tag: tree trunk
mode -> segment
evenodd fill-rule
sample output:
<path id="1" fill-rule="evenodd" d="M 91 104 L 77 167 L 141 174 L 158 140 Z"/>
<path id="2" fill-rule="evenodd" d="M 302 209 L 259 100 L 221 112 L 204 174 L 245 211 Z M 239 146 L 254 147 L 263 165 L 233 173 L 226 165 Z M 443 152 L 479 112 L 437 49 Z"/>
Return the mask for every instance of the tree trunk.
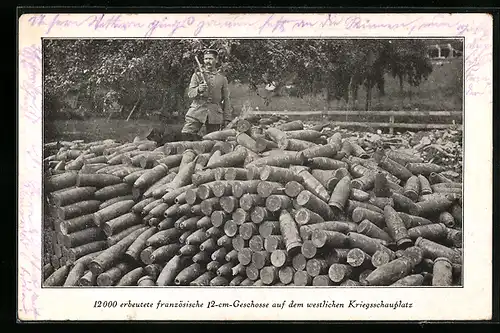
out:
<path id="1" fill-rule="evenodd" d="M 354 93 L 355 95 L 354 86 L 354 75 L 352 75 L 350 79 L 350 80 L 348 88 L 347 108 L 349 110 L 353 110 L 354 108 Z"/>
<path id="2" fill-rule="evenodd" d="M 371 83 L 369 80 L 368 83 L 366 87 L 366 95 L 365 110 L 368 111 L 371 107 L 371 96 L 372 88 Z"/>

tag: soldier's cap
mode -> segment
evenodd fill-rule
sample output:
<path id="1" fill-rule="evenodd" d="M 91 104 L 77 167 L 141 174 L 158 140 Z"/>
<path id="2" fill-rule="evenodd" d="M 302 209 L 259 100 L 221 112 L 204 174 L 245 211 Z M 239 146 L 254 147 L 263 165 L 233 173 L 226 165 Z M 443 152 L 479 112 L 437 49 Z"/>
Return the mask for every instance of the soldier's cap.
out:
<path id="1" fill-rule="evenodd" d="M 203 55 L 208 54 L 212 54 L 217 57 L 218 55 L 218 51 L 214 49 L 206 49 L 203 51 Z"/>

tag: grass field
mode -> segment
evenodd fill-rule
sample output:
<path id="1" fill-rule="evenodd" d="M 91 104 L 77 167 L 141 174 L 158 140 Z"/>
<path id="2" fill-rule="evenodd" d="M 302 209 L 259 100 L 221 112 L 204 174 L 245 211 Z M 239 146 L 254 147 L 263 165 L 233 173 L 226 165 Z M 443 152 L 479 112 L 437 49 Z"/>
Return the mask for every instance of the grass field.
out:
<path id="1" fill-rule="evenodd" d="M 378 96 L 378 92 L 374 88 L 372 103 L 372 110 L 414 110 L 457 111 L 462 110 L 462 78 L 463 74 L 462 59 L 456 59 L 446 64 L 435 66 L 432 75 L 417 88 L 412 88 L 412 93 L 410 98 L 408 83 L 404 87 L 404 94 L 400 92 L 399 81 L 386 75 L 385 96 Z M 97 118 L 90 120 L 57 120 L 45 122 L 45 142 L 56 140 L 68 140 L 83 139 L 87 141 L 111 138 L 117 140 L 130 141 L 136 136 L 153 127 L 163 131 L 166 127 L 170 135 L 169 141 L 179 140 L 179 135 L 183 122 L 182 116 L 165 121 L 146 119 L 132 119 L 128 122 L 122 119 L 113 119 Z M 234 110 L 234 115 L 239 115 L 244 104 L 249 105 L 255 109 L 275 111 L 334 110 L 345 110 L 345 105 L 333 102 L 331 106 L 327 105 L 326 98 L 320 94 L 316 96 L 307 96 L 303 98 L 291 97 L 273 97 L 269 106 L 264 106 L 264 100 L 254 92 L 250 91 L 247 86 L 231 84 L 231 100 Z M 387 116 L 383 119 L 348 116 L 331 120 L 368 121 L 387 121 Z M 450 122 L 446 119 L 434 118 L 412 120 L 399 118 L 398 122 Z M 360 89 L 358 99 L 357 108 L 363 111 L 365 103 L 365 89 Z"/>
<path id="2" fill-rule="evenodd" d="M 404 90 L 403 95 L 400 90 L 399 80 L 387 75 L 385 77 L 385 96 L 379 97 L 375 88 L 372 92 L 372 110 L 413 110 L 417 109 L 423 111 L 462 111 L 462 87 L 463 65 L 462 59 L 454 59 L 449 63 L 434 66 L 433 71 L 427 80 L 423 81 L 420 86 L 411 88 L 411 97 L 409 92 L 410 88 L 408 84 L 404 83 Z M 306 96 L 302 99 L 294 97 L 273 97 L 270 104 L 266 107 L 263 99 L 243 85 L 237 86 L 233 85 L 231 89 L 232 103 L 236 111 L 240 110 L 243 104 L 247 102 L 253 107 L 262 110 L 282 111 L 287 110 L 291 111 L 312 110 L 341 110 L 345 109 L 344 105 L 333 103 L 328 107 L 324 93 L 316 96 Z M 366 91 L 361 87 L 358 94 L 357 109 L 364 110 L 366 98 Z"/>

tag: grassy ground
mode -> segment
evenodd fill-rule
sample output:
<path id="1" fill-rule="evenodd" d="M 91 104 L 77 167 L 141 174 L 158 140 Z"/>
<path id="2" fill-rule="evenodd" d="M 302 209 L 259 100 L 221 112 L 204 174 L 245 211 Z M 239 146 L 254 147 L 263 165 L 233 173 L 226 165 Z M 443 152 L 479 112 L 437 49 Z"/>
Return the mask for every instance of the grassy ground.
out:
<path id="1" fill-rule="evenodd" d="M 450 111 L 462 111 L 462 90 L 463 62 L 459 59 L 454 59 L 450 63 L 435 66 L 428 80 L 422 82 L 419 87 L 410 88 L 405 82 L 403 94 L 400 90 L 399 80 L 386 75 L 385 80 L 385 96 L 379 97 L 375 88 L 372 92 L 372 110 L 417 110 L 439 111 L 443 110 Z M 249 92 L 247 87 L 243 85 L 235 86 L 234 84 L 231 88 L 232 103 L 237 111 L 241 109 L 243 103 L 248 102 L 253 108 L 257 107 L 261 110 L 272 110 L 278 111 L 287 110 L 291 111 L 312 110 L 345 110 L 345 106 L 334 102 L 328 106 L 324 95 L 320 94 L 316 96 L 306 96 L 302 99 L 294 97 L 273 97 L 270 104 L 266 107 L 263 99 L 253 92 Z M 357 109 L 364 110 L 367 92 L 363 89 L 359 89 Z"/>
<path id="2" fill-rule="evenodd" d="M 157 121 L 143 119 L 126 121 L 122 119 L 112 119 L 108 121 L 104 118 L 97 118 L 90 120 L 58 120 L 47 122 L 44 127 L 45 133 L 44 141 L 48 142 L 56 140 L 73 140 L 82 139 L 86 141 L 108 139 L 110 138 L 121 141 L 132 141 L 135 137 L 140 135 L 152 128 L 162 129 L 168 128 L 172 136 L 171 141 L 178 138 L 174 135 L 181 132 L 182 122 L 164 124 Z"/>
<path id="3" fill-rule="evenodd" d="M 400 91 L 399 81 L 386 75 L 385 96 L 379 96 L 377 91 L 373 90 L 372 110 L 431 110 L 462 111 L 462 62 L 460 58 L 441 66 L 434 66 L 433 74 L 417 88 L 412 88 L 411 98 L 409 92 L 409 86 L 405 83 L 403 95 Z M 45 142 L 62 139 L 67 140 L 83 139 L 87 141 L 111 138 L 116 140 L 131 141 L 136 136 L 153 127 L 162 131 L 166 128 L 170 134 L 169 141 L 179 140 L 179 135 L 183 122 L 182 116 L 167 120 L 133 119 L 128 122 L 122 119 L 110 119 L 98 118 L 90 120 L 57 120 L 45 122 Z M 264 106 L 264 100 L 254 92 L 250 91 L 246 85 L 231 85 L 231 102 L 234 108 L 234 115 L 239 114 L 244 104 L 263 110 L 281 111 L 322 110 L 343 110 L 346 106 L 334 102 L 328 107 L 325 97 L 320 94 L 316 96 L 306 96 L 302 99 L 294 97 L 273 97 L 269 106 Z M 351 121 L 388 121 L 387 117 L 366 117 L 344 116 L 330 120 Z M 400 117 L 396 122 L 417 122 L 434 123 L 450 122 L 450 119 L 440 119 L 436 117 L 425 119 L 405 119 Z M 365 103 L 365 91 L 360 88 L 357 108 L 363 111 Z"/>

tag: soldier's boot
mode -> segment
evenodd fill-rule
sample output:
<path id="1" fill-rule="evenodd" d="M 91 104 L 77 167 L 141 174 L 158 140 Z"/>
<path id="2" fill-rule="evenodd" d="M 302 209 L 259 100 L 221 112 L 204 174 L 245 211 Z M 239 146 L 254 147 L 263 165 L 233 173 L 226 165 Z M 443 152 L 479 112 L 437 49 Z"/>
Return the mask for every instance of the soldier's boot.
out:
<path id="1" fill-rule="evenodd" d="M 206 130 L 207 134 L 210 133 L 221 130 L 221 124 L 206 124 Z"/>
<path id="2" fill-rule="evenodd" d="M 189 133 L 182 133 L 182 140 L 185 141 L 198 141 L 198 136 L 197 134 Z"/>

